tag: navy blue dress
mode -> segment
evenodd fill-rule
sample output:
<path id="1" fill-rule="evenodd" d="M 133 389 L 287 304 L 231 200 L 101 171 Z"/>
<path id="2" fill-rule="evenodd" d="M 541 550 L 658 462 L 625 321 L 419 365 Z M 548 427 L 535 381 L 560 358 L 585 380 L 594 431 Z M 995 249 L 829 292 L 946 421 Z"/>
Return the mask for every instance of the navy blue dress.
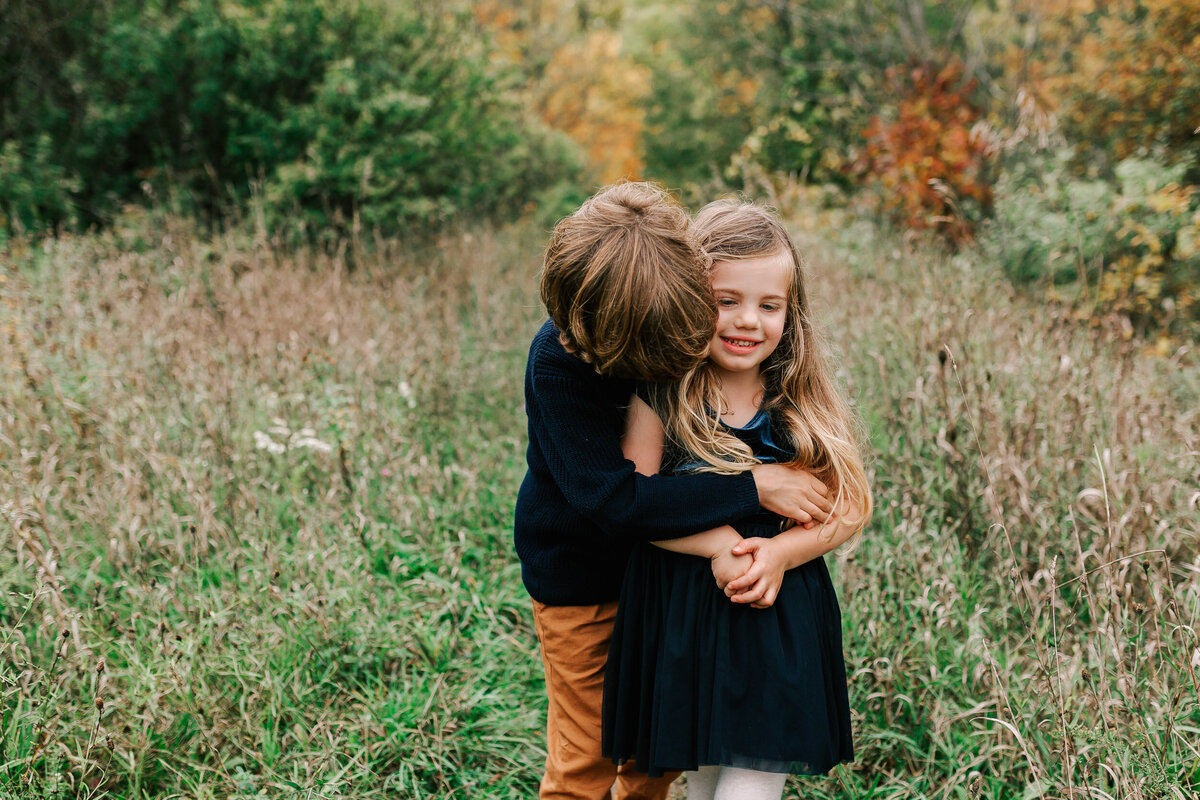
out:
<path id="1" fill-rule="evenodd" d="M 634 758 L 637 769 L 656 777 L 664 772 L 718 765 L 773 772 L 820 774 L 854 758 L 838 600 L 823 558 L 815 559 L 786 573 L 777 600 L 768 610 L 732 603 L 715 584 L 708 559 L 675 553 L 642 542 L 636 546 L 627 568 L 607 664 L 604 684 L 602 750 L 618 764 Z M 730 428 L 764 463 L 791 459 L 771 438 L 769 414 L 761 410 L 745 428 Z M 745 537 L 771 537 L 780 533 L 782 518 L 765 510 L 733 526 Z"/>

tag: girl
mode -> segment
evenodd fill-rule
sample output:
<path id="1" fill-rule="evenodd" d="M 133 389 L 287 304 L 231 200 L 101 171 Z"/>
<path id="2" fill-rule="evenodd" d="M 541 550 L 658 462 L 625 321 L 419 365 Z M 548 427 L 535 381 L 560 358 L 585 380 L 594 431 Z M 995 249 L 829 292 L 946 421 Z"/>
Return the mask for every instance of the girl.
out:
<path id="1" fill-rule="evenodd" d="M 838 601 L 822 556 L 857 535 L 871 515 L 871 500 L 858 443 L 856 420 L 835 389 L 813 329 L 799 258 L 778 217 L 750 203 L 722 201 L 707 206 L 696 216 L 693 231 L 714 262 L 710 275 L 720 316 L 706 361 L 675 384 L 657 384 L 632 401 L 622 448 L 640 471 L 737 473 L 761 463 L 784 462 L 805 466 L 833 500 L 833 513 L 820 526 L 789 527 L 791 522 L 765 510 L 745 521 L 681 539 L 637 546 L 627 569 L 607 666 L 603 712 L 603 751 L 618 762 L 631 758 L 650 775 L 688 769 L 688 799 L 780 798 L 787 773 L 820 774 L 853 757 Z"/>

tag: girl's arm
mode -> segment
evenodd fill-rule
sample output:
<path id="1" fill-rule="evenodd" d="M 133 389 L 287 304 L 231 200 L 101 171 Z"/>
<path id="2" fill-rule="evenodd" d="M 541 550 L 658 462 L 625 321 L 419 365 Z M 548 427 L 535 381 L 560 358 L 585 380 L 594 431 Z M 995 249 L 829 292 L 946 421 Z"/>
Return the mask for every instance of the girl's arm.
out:
<path id="1" fill-rule="evenodd" d="M 776 598 L 785 572 L 820 557 L 842 545 L 860 530 L 862 509 L 845 497 L 836 512 L 824 526 L 794 527 L 770 539 L 758 538 L 745 539 L 731 550 L 735 555 L 750 554 L 754 555 L 754 564 L 743 576 L 728 583 L 724 590 L 733 602 L 750 604 L 756 608 L 766 608 L 773 604 Z"/>
<path id="2" fill-rule="evenodd" d="M 637 472 L 644 475 L 656 475 L 660 469 L 665 445 L 665 433 L 659 416 L 639 397 L 634 394 L 628 411 L 621 445 L 624 456 L 635 464 Z M 731 548 L 742 541 L 742 537 L 728 524 L 685 537 L 652 542 L 658 547 L 675 552 L 714 559 L 718 556 L 727 557 Z M 746 562 L 736 574 L 741 575 L 750 562 Z"/>

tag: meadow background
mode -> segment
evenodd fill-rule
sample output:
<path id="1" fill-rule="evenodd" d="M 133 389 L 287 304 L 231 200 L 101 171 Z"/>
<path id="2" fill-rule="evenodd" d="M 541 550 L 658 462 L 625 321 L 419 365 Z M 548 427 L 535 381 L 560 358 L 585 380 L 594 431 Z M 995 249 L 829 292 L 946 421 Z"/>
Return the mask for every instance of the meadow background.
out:
<path id="1" fill-rule="evenodd" d="M 549 227 L 602 183 L 627 175 L 662 180 L 691 205 L 738 191 L 777 206 L 809 260 L 812 291 L 842 383 L 867 423 L 878 514 L 859 548 L 830 562 L 841 588 L 858 760 L 821 779 L 792 779 L 789 798 L 1192 798 L 1200 792 L 1200 365 L 1197 358 L 1200 270 L 1200 4 L 1194 1 L 747 0 L 406 3 L 377 0 L 48 0 L 0 4 L 0 438 L 0 797 L 533 797 L 540 772 L 545 693 L 530 611 L 510 542 L 513 500 L 524 469 L 523 365 L 528 341 L 542 319 L 535 279 Z"/>

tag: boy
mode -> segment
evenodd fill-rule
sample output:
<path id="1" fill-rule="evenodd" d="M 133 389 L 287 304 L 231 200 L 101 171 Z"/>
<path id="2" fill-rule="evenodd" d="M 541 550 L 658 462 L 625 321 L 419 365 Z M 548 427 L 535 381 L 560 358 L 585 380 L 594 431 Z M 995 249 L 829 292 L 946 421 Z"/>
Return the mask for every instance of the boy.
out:
<path id="1" fill-rule="evenodd" d="M 739 475 L 640 476 L 622 454 L 620 443 L 625 410 L 636 382 L 677 379 L 702 359 L 715 328 L 716 312 L 704 255 L 690 238 L 688 214 L 663 189 L 647 183 L 619 183 L 602 190 L 556 226 L 545 255 L 540 294 L 551 317 L 531 343 L 525 382 L 529 437 L 528 470 L 516 501 L 514 537 L 524 583 L 533 600 L 535 626 L 542 650 L 549 701 L 546 768 L 540 798 L 607 799 L 616 780 L 616 800 L 665 799 L 673 775 L 652 779 L 600 756 L 600 715 L 604 667 L 626 560 L 634 541 L 671 539 L 708 530 L 753 513 L 761 506 L 801 521 L 824 518 L 829 509 L 825 488 L 807 473 L 779 465 L 762 465 Z"/>

